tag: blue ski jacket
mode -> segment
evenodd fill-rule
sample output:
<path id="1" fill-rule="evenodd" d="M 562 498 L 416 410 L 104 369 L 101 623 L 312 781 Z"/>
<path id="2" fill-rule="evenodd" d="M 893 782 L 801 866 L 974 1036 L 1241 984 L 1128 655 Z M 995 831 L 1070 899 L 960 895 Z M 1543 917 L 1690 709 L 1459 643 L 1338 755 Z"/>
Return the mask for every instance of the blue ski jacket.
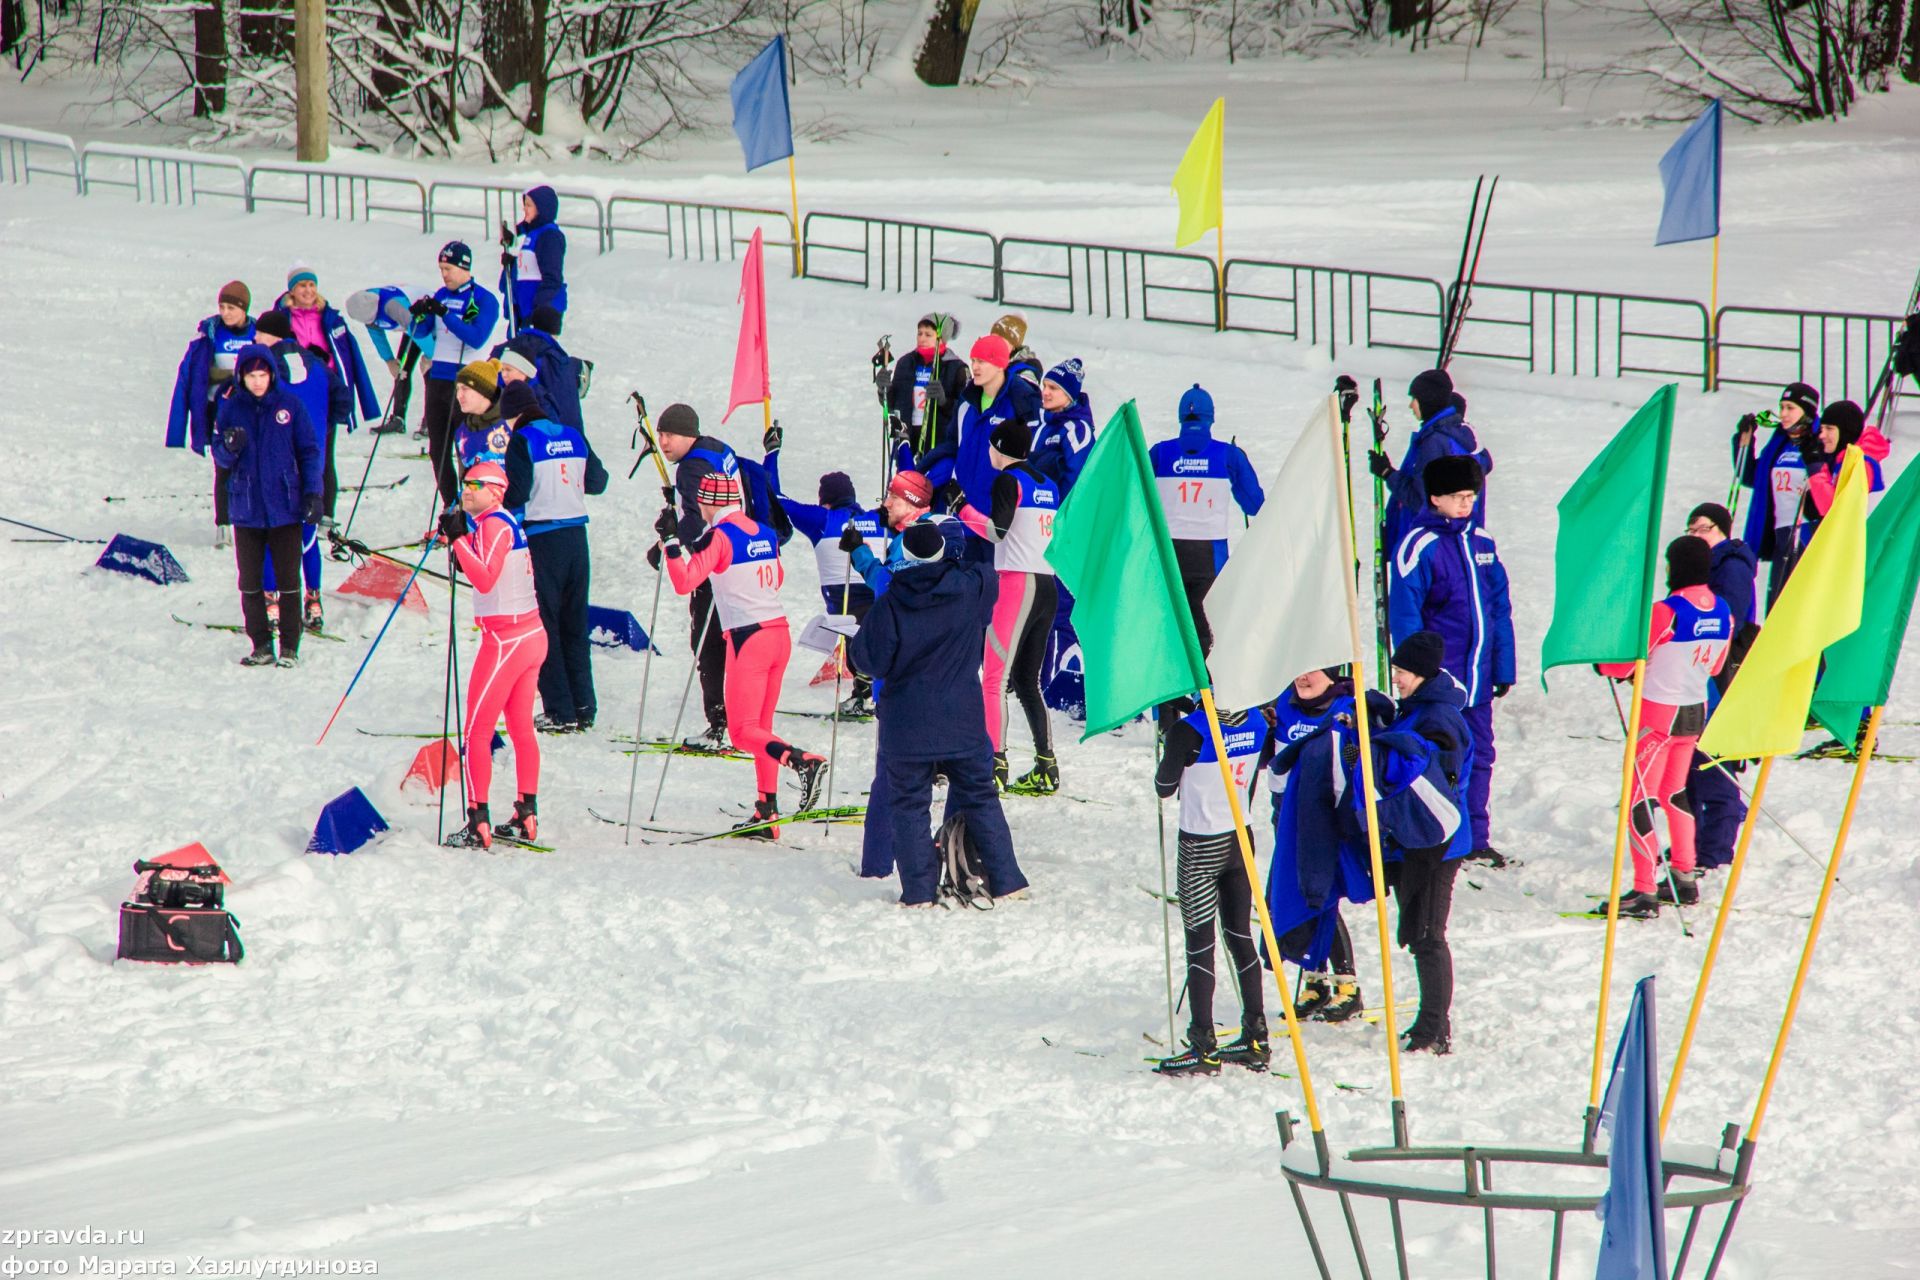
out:
<path id="1" fill-rule="evenodd" d="M 274 378 L 264 395 L 255 398 L 236 377 L 233 393 L 222 400 L 211 445 L 215 463 L 228 471 L 230 523 L 238 527 L 271 528 L 300 523 L 304 497 L 322 494 L 323 462 L 319 439 L 299 397 L 281 383 L 281 366 L 267 347 L 253 343 L 238 354 L 241 367 L 255 357 L 265 360 Z M 237 453 L 226 449 L 223 437 L 227 427 L 241 426 L 247 438 Z"/>
<path id="2" fill-rule="evenodd" d="M 1472 525 L 1471 518 L 1443 518 L 1429 506 L 1392 552 L 1388 613 L 1391 640 L 1396 648 L 1415 631 L 1432 630 L 1444 640 L 1444 668 L 1463 684 L 1468 706 L 1482 706 L 1492 700 L 1494 687 L 1515 682 L 1515 648 L 1508 577 L 1491 536 Z"/>
<path id="3" fill-rule="evenodd" d="M 205 318 L 198 327 L 196 336 L 188 345 L 178 368 L 170 406 L 165 447 L 176 448 L 191 445 L 194 452 L 205 455 L 213 420 L 214 369 L 216 358 L 221 358 L 229 372 L 239 352 L 255 341 L 253 325 L 250 319 L 244 331 L 229 330 L 216 314 Z"/>
<path id="4" fill-rule="evenodd" d="M 276 372 L 277 382 L 299 398 L 319 436 L 324 440 L 326 426 L 352 422 L 352 395 L 337 373 L 318 356 L 292 340 L 282 340 L 270 349 L 281 365 Z"/>
<path id="5" fill-rule="evenodd" d="M 1430 461 L 1443 456 L 1472 456 L 1479 462 L 1484 473 L 1490 476 L 1494 466 L 1490 453 L 1480 446 L 1473 428 L 1452 405 L 1423 422 L 1410 438 L 1404 459 L 1386 482 L 1393 499 L 1385 518 L 1384 546 L 1396 547 L 1419 515 L 1430 509 L 1423 479 L 1424 468 Z M 1483 489 L 1470 517 L 1476 530 L 1485 526 L 1486 494 Z"/>
<path id="6" fill-rule="evenodd" d="M 1398 860 L 1408 847 L 1433 847 L 1404 844 L 1395 833 L 1447 818 L 1450 805 L 1454 829 L 1446 845 L 1445 859 L 1451 860 L 1466 855 L 1472 844 L 1468 797 L 1474 747 L 1472 733 L 1461 711 L 1467 705 L 1465 691 L 1444 669 L 1399 702 L 1397 718 L 1372 739 L 1380 798 L 1381 829 L 1387 843 L 1386 856 Z M 1451 785 L 1444 796 L 1430 794 L 1416 780 L 1431 777 L 1435 770 Z"/>
<path id="7" fill-rule="evenodd" d="M 321 324 L 333 356 L 332 369 L 350 391 L 349 412 L 345 418 L 335 417 L 329 421 L 344 423 L 350 433 L 355 429 L 358 421 L 351 410 L 356 398 L 360 417 L 370 422 L 377 422 L 381 416 L 382 406 L 357 339 L 338 310 L 323 301 L 321 305 Z M 291 304 L 284 292 L 271 309 L 291 315 Z"/>
<path id="8" fill-rule="evenodd" d="M 530 221 L 522 220 L 516 224 L 515 248 L 523 244 L 533 255 L 539 274 L 537 279 L 524 278 L 517 272 L 503 269 L 499 291 L 510 305 L 518 327 L 523 327 L 537 306 L 548 305 L 563 313 L 567 310 L 567 290 L 565 278 L 566 236 L 557 224 L 558 196 L 551 186 L 541 185 L 528 190 L 525 195 L 535 205 L 536 217 Z"/>
<path id="9" fill-rule="evenodd" d="M 969 385 L 955 414 L 952 435 L 921 457 L 924 473 L 936 490 L 949 479 L 958 479 L 963 486 L 967 503 L 982 511 L 991 509 L 992 490 L 996 474 L 988 455 L 989 438 L 996 426 L 1015 419 L 1024 423 L 1036 439 L 1043 429 L 1043 414 L 1037 384 L 1009 373 L 991 404 L 983 404 L 980 388 Z"/>

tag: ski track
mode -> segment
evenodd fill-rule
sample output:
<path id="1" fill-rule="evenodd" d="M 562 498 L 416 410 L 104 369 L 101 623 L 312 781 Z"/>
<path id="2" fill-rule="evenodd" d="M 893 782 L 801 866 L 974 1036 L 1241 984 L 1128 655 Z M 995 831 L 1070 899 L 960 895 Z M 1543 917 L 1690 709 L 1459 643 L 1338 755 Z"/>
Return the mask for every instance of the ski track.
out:
<path id="1" fill-rule="evenodd" d="M 14 674 L 0 774 L 14 825 L 0 872 L 0 1063 L 20 1155 L 0 1176 L 12 1220 L 145 1216 L 148 1254 L 305 1252 L 386 1258 L 397 1275 L 605 1274 L 585 1259 L 677 1262 L 691 1274 L 748 1274 L 741 1245 L 791 1275 L 1164 1270 L 1196 1223 L 1218 1238 L 1222 1266 L 1303 1247 L 1278 1174 L 1272 1112 L 1302 1113 L 1297 1084 L 1240 1073 L 1174 1085 L 1140 1062 L 1165 1034 L 1159 905 L 1131 888 L 1159 876 L 1146 726 L 1061 746 L 1064 786 L 1098 805 L 1012 798 L 1007 809 L 1036 900 L 986 913 L 896 911 L 894 884 L 856 880 L 857 827 L 809 828 L 781 847 L 627 845 L 584 808 L 620 809 L 642 656 L 597 649 L 600 729 L 543 743 L 542 835 L 559 853 L 478 856 L 434 847 L 434 806 L 396 788 L 418 742 L 352 733 L 438 723 L 448 592 L 428 586 L 429 618 L 402 612 L 323 747 L 312 744 L 385 613 L 328 596 L 329 625 L 350 643 L 304 645 L 298 671 L 238 669 L 243 639 L 170 622 L 237 618 L 231 552 L 214 550 L 201 501 L 100 502 L 102 494 L 196 492 L 208 464 L 159 447 L 172 372 L 213 283 L 238 274 L 262 297 L 297 254 L 338 297 L 365 282 L 426 277 L 439 236 L 257 215 L 126 207 L 11 187 L 0 219 L 17 291 L 38 300 L 31 333 L 15 313 L 0 331 L 12 392 L 0 414 L 17 454 L 5 512 L 86 538 L 122 530 L 169 544 L 194 580 L 167 590 L 86 570 L 95 548 L 0 542 L 0 643 Z M 1456 894 L 1456 1053 L 1404 1064 L 1413 1132 L 1422 1139 L 1577 1141 L 1603 925 L 1555 918 L 1606 885 L 1619 747 L 1565 736 L 1614 724 L 1605 689 L 1584 671 L 1556 671 L 1550 699 L 1537 681 L 1556 498 L 1650 388 L 1635 382 L 1559 382 L 1473 366 L 1460 373 L 1495 468 L 1492 524 L 1513 577 L 1522 679 L 1500 709 L 1494 838 L 1527 863 Z M 1910 936 L 1920 772 L 1895 764 L 1873 770 L 1767 1130 L 1729 1277 L 1809 1275 L 1838 1255 L 1882 1276 L 1919 1242 L 1920 1154 L 1906 1081 L 1918 982 L 1888 951 Z M 732 357 L 737 271 L 621 254 L 575 261 L 573 348 L 599 362 L 589 425 L 616 481 L 593 506 L 595 601 L 645 611 L 652 585 L 639 553 L 656 507 L 651 484 L 626 480 L 624 391 L 639 386 L 656 411 L 684 397 L 714 426 Z M 1083 355 L 1099 421 L 1131 394 L 1157 436 L 1182 388 L 1199 379 L 1265 474 L 1336 369 L 1293 345 L 1040 315 L 1033 338 L 1048 356 Z M 932 303 L 772 279 L 774 378 L 792 488 L 841 466 L 873 497 L 876 411 L 865 373 L 873 335 L 904 330 Z M 1796 959 L 1803 922 L 1750 913 L 1734 917 L 1675 1121 L 1676 1139 L 1708 1142 L 1748 1112 Z M 111 965 L 131 861 L 198 838 L 228 868 L 249 957 L 238 969 Z M 1376 1027 L 1307 1028 L 1325 1122 L 1336 1147 L 1386 1140 L 1386 1069 Z M 1683 940 L 1672 918 L 1621 926 L 1615 1024 L 1635 977 L 1658 971 L 1662 1054 L 1677 1045 L 1720 879 Z M 1668 518 L 1724 491 L 1724 429 L 1749 401 L 1683 390 Z M 718 828 L 749 784 L 731 765 L 664 756 L 641 761 L 639 813 L 670 758 L 663 824 Z M 1777 768 L 1769 807 L 1823 857 L 1849 775 L 1841 764 L 1790 761 Z M 1807 910 L 1820 869 L 1763 823 L 1741 896 L 1754 909 Z M 359 784 L 396 829 L 369 850 L 334 860 L 301 853 L 320 805 Z M 682 608 L 663 602 L 647 729 L 664 734 L 688 669 Z M 367 496 L 354 534 L 378 545 L 418 534 L 428 497 L 412 487 Z M 227 1153 L 196 1196 L 135 1167 L 166 1140 Z M 40 334 L 90 331 L 110 298 L 118 323 L 106 377 L 76 376 L 75 352 L 46 353 Z M 1421 1261 L 1474 1257 L 1469 1226 L 1444 1212 L 1409 1215 Z M 858 790 L 872 767 L 872 729 L 843 728 L 840 790 Z M 1342 366 L 1386 378 L 1396 442 L 1412 354 Z M 826 708 L 813 654 L 796 652 L 785 688 L 789 705 Z M 788 609 L 802 620 L 817 601 L 811 555 L 789 552 Z M 1380 996 L 1371 908 L 1350 913 L 1366 995 Z M 357 482 L 369 437 L 340 441 L 342 483 Z M 176 1098 L 214 1127 L 160 1124 Z M 597 1249 L 555 1269 L 550 1252 L 562 1238 Z M 751 450 L 759 427 L 750 413 L 721 433 Z M 794 722 L 801 745 L 825 750 L 826 724 Z M 946 298 L 978 333 L 989 308 Z M 511 749 L 496 757 L 496 787 L 511 788 Z M 418 465 L 380 460 L 376 482 Z M 1237 1022 L 1228 982 L 1215 1014 Z M 1904 673 L 1893 705 L 1916 705 Z"/>

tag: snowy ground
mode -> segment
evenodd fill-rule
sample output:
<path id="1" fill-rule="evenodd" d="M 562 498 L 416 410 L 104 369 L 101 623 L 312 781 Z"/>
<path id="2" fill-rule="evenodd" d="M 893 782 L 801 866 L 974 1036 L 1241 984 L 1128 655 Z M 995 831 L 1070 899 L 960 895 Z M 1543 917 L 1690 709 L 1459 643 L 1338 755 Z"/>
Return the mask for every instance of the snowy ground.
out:
<path id="1" fill-rule="evenodd" d="M 8 391 L 0 419 L 17 461 L 0 484 L 0 512 L 87 538 L 125 531 L 170 544 L 194 580 L 166 590 L 87 571 L 89 548 L 0 541 L 0 643 L 13 677 L 0 705 L 0 793 L 15 831 L 0 872 L 2 1227 L 144 1231 L 141 1247 L 30 1245 L 18 1257 L 375 1259 L 383 1274 L 422 1276 L 1151 1274 L 1182 1266 L 1305 1265 L 1278 1169 L 1272 1112 L 1301 1109 L 1297 1085 L 1274 1076 L 1171 1085 L 1140 1062 L 1166 1034 L 1158 879 L 1148 740 L 1140 729 L 1063 750 L 1067 799 L 1009 802 L 1035 901 L 987 915 L 902 916 L 891 885 L 854 879 L 855 831 L 798 832 L 780 849 L 629 847 L 585 810 L 621 808 L 629 766 L 609 738 L 630 729 L 642 671 L 636 655 L 597 658 L 602 720 L 594 735 L 547 744 L 541 808 L 558 855 L 470 856 L 434 847 L 434 812 L 395 790 L 414 742 L 355 733 L 437 728 L 447 615 L 401 616 L 324 747 L 311 745 L 381 618 L 331 600 L 345 644 L 307 643 L 299 671 L 241 671 L 237 638 L 168 621 L 237 619 L 230 554 L 211 549 L 202 460 L 159 447 L 172 370 L 217 281 L 239 274 L 262 296 L 299 254 L 332 292 L 425 274 L 435 241 L 400 230 L 127 206 L 6 187 L 0 229 L 14 308 L 0 322 Z M 1494 834 L 1528 864 L 1459 892 L 1456 1055 L 1405 1068 L 1414 1134 L 1435 1141 L 1575 1140 L 1584 1103 L 1601 928 L 1555 916 L 1604 886 L 1619 755 L 1600 682 L 1566 671 L 1543 696 L 1534 659 L 1547 621 L 1554 500 L 1651 388 L 1634 382 L 1561 383 L 1476 368 L 1461 376 L 1498 466 L 1492 524 L 1513 574 L 1523 681 L 1501 708 Z M 1916 776 L 1897 764 L 1874 771 L 1761 1152 L 1760 1179 L 1728 1276 L 1905 1275 L 1920 1240 L 1920 1152 L 1906 1076 L 1918 989 L 1897 948 L 1911 933 Z M 716 416 L 733 353 L 735 272 L 618 253 L 576 273 L 572 346 L 599 363 L 589 425 L 620 480 L 594 507 L 595 601 L 646 612 L 655 580 L 640 560 L 653 487 L 626 479 L 626 389 Z M 1098 416 L 1136 396 L 1152 433 L 1167 431 L 1178 392 L 1199 379 L 1264 471 L 1335 370 L 1305 350 L 1254 339 L 1035 317 L 1033 339 L 1045 356 L 1083 355 Z M 1815 863 L 1763 825 L 1674 1127 L 1677 1139 L 1707 1143 L 1750 1109 L 1820 873 Z M 930 302 L 770 280 L 774 375 L 793 481 L 844 466 L 872 496 L 875 412 L 864 369 L 877 332 L 903 333 Z M 250 954 L 241 968 L 176 972 L 110 963 L 130 861 L 197 838 L 229 868 Z M 1386 1064 L 1377 1030 L 1308 1029 L 1328 1132 L 1338 1147 L 1387 1137 Z M 1710 919 L 1704 906 L 1685 940 L 1673 918 L 1625 926 L 1614 1009 L 1641 973 L 1659 972 L 1664 1052 L 1675 1044 Z M 1749 403 L 1684 390 L 1669 518 L 1725 491 L 1724 429 Z M 300 852 L 321 803 L 357 783 L 397 828 L 369 852 L 335 861 Z M 1780 767 L 1769 807 L 1822 854 L 1848 778 L 1843 765 Z M 676 760 L 661 819 L 706 828 L 751 794 L 742 764 Z M 414 536 L 428 513 L 423 464 L 392 460 L 388 444 L 372 479 L 420 471 L 405 489 L 370 495 L 356 530 L 377 545 Z M 1477 1274 L 1477 1222 L 1439 1211 L 1411 1215 L 1422 1275 Z M 674 642 L 656 662 L 648 731 L 665 732 L 688 662 Z M 1911 678 L 1896 685 L 1889 750 L 1920 750 Z M 871 731 L 844 732 L 839 793 L 865 785 Z M 826 708 L 802 658 L 788 674 L 788 705 Z M 1351 366 L 1400 387 L 1418 366 L 1409 356 Z M 815 597 L 810 556 L 790 557 L 794 613 Z M 344 482 L 358 478 L 368 439 L 341 445 Z M 1378 995 L 1377 950 L 1358 927 L 1367 992 Z M 822 748 L 825 725 L 795 718 L 778 727 Z M 1607 270 L 1604 243 L 1568 269 Z M 990 312 L 953 298 L 971 333 Z M 1501 1239 L 1523 1272 L 1518 1222 Z M 724 434 L 752 448 L 756 418 Z M 642 763 L 643 808 L 659 761 Z"/>

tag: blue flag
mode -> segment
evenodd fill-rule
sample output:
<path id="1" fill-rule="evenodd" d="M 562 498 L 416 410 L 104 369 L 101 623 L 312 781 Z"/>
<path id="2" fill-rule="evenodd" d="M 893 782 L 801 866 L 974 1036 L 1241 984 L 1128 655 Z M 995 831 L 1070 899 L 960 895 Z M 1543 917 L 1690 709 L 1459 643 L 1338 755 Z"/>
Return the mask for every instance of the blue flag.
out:
<path id="1" fill-rule="evenodd" d="M 1599 1121 L 1611 1134 L 1608 1159 L 1609 1188 L 1596 1209 L 1604 1224 L 1595 1275 L 1597 1280 L 1667 1280 L 1668 1270 L 1664 1231 L 1664 1180 L 1662 1167 L 1654 1017 L 1654 980 L 1651 975 L 1639 981 L 1622 1033 Z"/>
<path id="2" fill-rule="evenodd" d="M 1655 246 L 1718 237 L 1720 230 L 1720 207 L 1722 143 L 1722 105 L 1717 98 L 1663 155 L 1659 167 L 1664 189 L 1663 210 Z"/>
<path id="3" fill-rule="evenodd" d="M 744 152 L 748 172 L 794 154 L 786 78 L 786 51 L 783 36 L 777 36 L 733 79 L 730 90 L 734 129 Z"/>

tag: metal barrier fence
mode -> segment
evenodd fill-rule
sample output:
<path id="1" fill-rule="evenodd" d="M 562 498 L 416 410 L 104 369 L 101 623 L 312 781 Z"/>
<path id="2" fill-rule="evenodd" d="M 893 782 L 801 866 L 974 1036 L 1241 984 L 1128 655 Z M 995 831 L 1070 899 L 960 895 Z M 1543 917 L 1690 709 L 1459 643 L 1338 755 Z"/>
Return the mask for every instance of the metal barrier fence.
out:
<path id="1" fill-rule="evenodd" d="M 1268 334 L 1330 347 L 1330 357 L 1337 358 L 1342 346 L 1417 351 L 1438 351 L 1442 295 L 1440 284 L 1427 278 L 1313 265 L 1236 259 L 1226 262 L 1224 290 L 1225 329 Z"/>
<path id="2" fill-rule="evenodd" d="M 1454 355 L 1519 365 L 1530 371 L 1565 376 L 1648 376 L 1694 380 L 1709 391 L 1707 360 L 1708 314 L 1701 304 L 1688 300 L 1478 282 L 1471 291 L 1469 308 L 1461 324 Z"/>
<path id="3" fill-rule="evenodd" d="M 305 215 L 353 221 L 373 221 L 377 215 L 398 215 L 428 231 L 426 186 L 412 178 L 341 170 L 306 164 L 264 164 L 251 166 L 246 177 L 250 208 L 279 205 L 297 209 Z"/>
<path id="4" fill-rule="evenodd" d="M 769 249 L 805 248 L 805 277 L 894 292 L 960 290 L 987 302 L 1103 318 L 1123 318 L 1273 335 L 1325 346 L 1335 359 L 1343 349 L 1436 350 L 1445 290 L 1425 277 L 1304 264 L 1234 259 L 1221 272 L 1204 256 L 1117 246 L 1009 237 L 956 227 L 824 212 L 808 213 L 798 229 L 784 210 L 561 191 L 560 226 L 589 236 L 602 254 L 625 235 L 689 261 L 732 261 L 758 229 Z M 1563 376 L 1696 378 L 1705 389 L 1812 383 L 1829 399 L 1868 397 L 1904 322 L 1902 316 L 1727 306 L 1711 319 L 1697 301 L 1484 282 L 1475 286 L 1454 354 Z M 0 183 L 28 185 L 36 176 L 74 182 L 76 194 L 125 190 L 136 202 L 193 206 L 215 201 L 298 210 L 308 216 L 364 221 L 416 219 L 427 233 L 441 220 L 472 222 L 489 245 L 498 224 L 520 221 L 520 188 L 484 183 L 437 181 L 298 164 L 246 165 L 231 158 L 111 143 L 80 145 L 62 135 L 0 125 Z M 1707 360 L 1717 332 L 1718 370 Z"/>
<path id="5" fill-rule="evenodd" d="M 247 166 L 226 157 L 211 157 L 147 147 L 91 142 L 80 150 L 80 193 L 91 194 L 96 186 L 129 191 L 136 202 L 198 206 L 204 200 L 238 201 L 244 211 L 252 211 L 247 192 Z"/>
<path id="6" fill-rule="evenodd" d="M 1000 244 L 990 233 L 954 227 L 821 212 L 807 214 L 802 223 L 806 277 L 895 292 L 933 291 L 940 288 L 943 274 L 948 287 L 987 301 L 1000 301 Z"/>
<path id="7" fill-rule="evenodd" d="M 480 227 L 480 240 L 492 245 L 502 222 L 510 228 L 521 221 L 523 188 L 453 181 L 434 181 L 426 187 L 424 228 L 431 233 L 441 220 L 470 221 Z M 589 233 L 597 253 L 607 251 L 605 207 L 598 196 L 588 193 L 555 190 L 559 198 L 559 215 L 555 221 L 563 230 Z M 592 209 L 591 221 L 577 211 L 583 203 Z"/>
<path id="8" fill-rule="evenodd" d="M 1218 269 L 1212 259 L 1197 255 L 1103 245 L 1008 237 L 999 242 L 1000 303 L 1102 318 L 1129 318 L 1219 329 L 1221 321 Z"/>
<path id="9" fill-rule="evenodd" d="M 615 194 L 606 203 L 606 246 L 609 251 L 617 245 L 619 235 L 639 236 L 644 244 L 664 251 L 667 256 L 696 261 L 734 261 L 743 252 L 755 229 L 762 232 L 764 248 L 793 251 L 794 232 L 791 217 L 784 211 L 753 207 L 716 205 Z M 635 215 L 622 221 L 621 209 L 632 209 Z"/>
<path id="10" fill-rule="evenodd" d="M 35 174 L 60 178 L 73 184 L 77 194 L 84 194 L 79 152 L 71 138 L 29 129 L 0 127 L 0 182 L 28 185 Z M 65 161 L 63 168 L 54 168 L 35 161 L 36 157 L 50 154 Z"/>
<path id="11" fill-rule="evenodd" d="M 1883 369 L 1904 322 L 1903 317 L 1857 313 L 1812 313 L 1770 308 L 1724 307 L 1718 312 L 1719 358 L 1717 385 L 1779 388 L 1791 381 L 1805 381 L 1818 389 L 1825 400 L 1853 399 L 1864 404 Z"/>

